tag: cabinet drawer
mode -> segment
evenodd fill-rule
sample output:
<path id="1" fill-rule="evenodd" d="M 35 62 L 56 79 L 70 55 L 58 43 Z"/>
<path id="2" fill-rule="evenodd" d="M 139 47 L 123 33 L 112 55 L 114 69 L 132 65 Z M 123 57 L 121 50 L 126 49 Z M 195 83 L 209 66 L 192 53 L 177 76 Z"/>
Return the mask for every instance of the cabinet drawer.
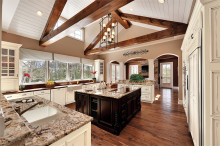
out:
<path id="1" fill-rule="evenodd" d="M 42 90 L 40 91 L 34 91 L 34 95 L 41 95 L 46 94 L 50 94 L 50 90 Z"/>
<path id="2" fill-rule="evenodd" d="M 26 92 L 24 93 L 19 93 L 19 98 L 28 97 L 33 96 L 35 94 L 32 92 Z"/>
<path id="3" fill-rule="evenodd" d="M 142 87 L 141 90 L 143 92 L 149 92 L 150 90 L 150 88 L 148 87 Z"/>
<path id="4" fill-rule="evenodd" d="M 8 95 L 4 95 L 4 96 L 7 100 L 11 100 L 16 99 L 20 96 L 17 94 L 12 94 Z"/>

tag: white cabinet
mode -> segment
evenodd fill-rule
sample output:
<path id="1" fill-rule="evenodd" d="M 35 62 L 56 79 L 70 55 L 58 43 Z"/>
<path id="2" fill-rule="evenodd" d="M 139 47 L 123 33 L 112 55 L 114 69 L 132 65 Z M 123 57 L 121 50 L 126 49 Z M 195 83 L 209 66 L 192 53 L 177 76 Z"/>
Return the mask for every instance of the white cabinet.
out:
<path id="1" fill-rule="evenodd" d="M 154 95 L 155 97 L 154 89 L 154 85 L 149 86 L 147 85 L 138 85 L 124 84 L 118 84 L 118 88 L 124 87 L 127 86 L 133 86 L 141 88 L 141 100 L 142 102 L 146 102 L 153 103 L 154 101 Z"/>
<path id="2" fill-rule="evenodd" d="M 21 98 L 30 97 L 34 95 L 34 93 L 32 92 L 27 92 L 23 93 L 19 93 L 15 94 L 4 95 L 4 97 L 8 100 L 12 100 Z"/>
<path id="3" fill-rule="evenodd" d="M 75 102 L 75 90 L 79 90 L 82 89 L 82 85 L 73 85 L 75 86 L 71 86 L 67 87 L 66 98 L 66 104 L 69 104 Z"/>
<path id="4" fill-rule="evenodd" d="M 56 103 L 61 105 L 65 105 L 66 101 L 66 88 L 59 88 L 55 89 L 52 89 L 52 101 Z"/>
<path id="5" fill-rule="evenodd" d="M 91 122 L 89 122 L 89 123 L 83 126 L 64 137 L 52 144 L 49 146 L 91 146 Z"/>
<path id="6" fill-rule="evenodd" d="M 104 81 L 104 60 L 98 59 L 94 61 L 95 65 L 94 63 L 94 69 L 96 72 L 95 76 L 97 81 L 99 82 Z"/>
<path id="7" fill-rule="evenodd" d="M 36 95 L 42 98 L 46 99 L 50 101 L 50 90 L 42 90 L 38 91 L 34 91 L 34 95 Z"/>
<path id="8" fill-rule="evenodd" d="M 2 54 L 1 61 L 2 61 L 1 64 L 2 67 L 1 72 L 2 77 L 1 78 L 1 88 L 2 92 L 9 91 L 18 91 L 19 89 L 19 76 L 18 78 L 19 70 L 19 48 L 22 46 L 19 44 L 11 43 L 2 41 L 2 49 L 1 56 Z"/>

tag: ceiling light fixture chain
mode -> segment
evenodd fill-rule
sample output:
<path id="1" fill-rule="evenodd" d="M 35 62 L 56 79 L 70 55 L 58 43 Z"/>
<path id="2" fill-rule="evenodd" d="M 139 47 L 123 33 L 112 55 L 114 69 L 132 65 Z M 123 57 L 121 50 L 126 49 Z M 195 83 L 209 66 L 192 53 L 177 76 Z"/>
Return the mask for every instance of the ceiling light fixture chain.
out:
<path id="1" fill-rule="evenodd" d="M 101 31 L 100 36 L 101 34 L 100 47 L 103 48 L 107 48 L 109 44 L 110 45 L 113 45 L 115 49 L 118 45 L 118 22 L 114 20 L 113 19 L 111 15 L 112 14 L 107 14 L 109 15 L 104 16 L 101 20 L 99 24 L 100 24 L 100 33 Z"/>

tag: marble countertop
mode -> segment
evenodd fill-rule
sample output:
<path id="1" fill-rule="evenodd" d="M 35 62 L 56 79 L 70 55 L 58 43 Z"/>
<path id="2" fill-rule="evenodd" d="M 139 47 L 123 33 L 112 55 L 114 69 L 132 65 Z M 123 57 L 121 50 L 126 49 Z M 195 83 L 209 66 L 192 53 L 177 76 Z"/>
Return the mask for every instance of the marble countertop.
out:
<path id="1" fill-rule="evenodd" d="M 92 89 L 84 89 L 76 90 L 76 92 L 78 92 L 90 94 L 103 96 L 112 98 L 119 99 L 125 95 L 126 95 L 130 93 L 139 89 L 141 88 L 139 87 L 134 87 L 136 86 L 130 87 L 129 85 L 129 87 L 113 88 L 109 88 L 100 90 L 96 89 L 90 90 Z"/>
<path id="2" fill-rule="evenodd" d="M 28 99 L 34 99 L 35 102 L 31 103 L 17 103 L 15 102 L 22 99 L 12 100 L 11 100 L 9 104 L 6 100 L 9 106 L 10 104 L 11 109 L 16 116 L 14 119 L 16 122 L 20 121 L 20 123 L 15 123 L 15 127 L 6 127 L 6 133 L 4 137 L 7 141 L 5 145 L 12 143 L 18 140 L 23 140 L 23 145 L 49 145 L 79 128 L 93 120 L 93 118 L 84 114 L 78 112 L 65 107 L 37 96 L 34 96 L 30 97 L 26 98 Z M 28 122 L 23 116 L 19 116 L 14 110 L 13 108 L 20 106 L 20 111 L 22 111 L 28 108 L 35 103 L 39 102 L 40 101 L 44 102 L 42 104 L 38 104 L 35 108 L 41 107 L 48 106 L 54 107 L 63 113 L 65 113 L 65 115 L 40 126 L 34 126 L 29 123 Z M 7 108 L 2 110 L 4 111 L 4 112 L 7 117 L 11 118 L 11 115 L 8 115 L 9 110 Z M 19 124 L 23 126 L 21 130 L 22 132 L 15 131 Z M 4 141 L 0 140 L 0 145 L 4 145 Z M 8 138 L 13 137 L 13 140 L 12 140 Z M 7 132 L 11 134 L 8 136 Z"/>

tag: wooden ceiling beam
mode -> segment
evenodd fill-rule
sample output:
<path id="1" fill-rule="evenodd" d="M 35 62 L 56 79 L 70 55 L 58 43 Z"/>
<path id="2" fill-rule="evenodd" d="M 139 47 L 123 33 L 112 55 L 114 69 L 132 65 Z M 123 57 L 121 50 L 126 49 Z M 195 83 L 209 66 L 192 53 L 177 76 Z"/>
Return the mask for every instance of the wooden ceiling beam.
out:
<path id="1" fill-rule="evenodd" d="M 126 20 L 133 21 L 146 24 L 160 27 L 165 28 L 172 28 L 179 25 L 188 25 L 186 24 L 181 23 L 177 22 L 176 22 L 165 20 L 153 18 L 141 16 L 139 16 L 131 14 L 121 13 L 120 15 L 122 19 Z"/>
<path id="2" fill-rule="evenodd" d="M 40 41 L 40 45 L 45 46 L 47 46 L 61 39 L 71 33 L 73 29 L 80 29 L 85 26 L 102 17 L 112 12 L 129 3 L 134 0 L 96 0 L 88 6 L 72 17 L 56 29 L 51 31 L 48 35 L 44 36 Z"/>
<path id="3" fill-rule="evenodd" d="M 123 20 L 120 16 L 121 15 L 121 11 L 120 10 L 116 10 L 112 12 L 111 11 L 111 16 L 115 19 L 126 29 L 130 28 L 131 24 L 131 22 L 127 20 Z"/>
<path id="4" fill-rule="evenodd" d="M 56 0 L 54 4 L 51 12 L 45 27 L 43 32 L 41 36 L 41 39 L 43 39 L 43 37 L 49 34 L 51 30 L 52 31 L 53 30 L 61 14 L 67 1 L 68 0 Z"/>
<path id="5" fill-rule="evenodd" d="M 123 41 L 119 42 L 118 43 L 118 47 L 124 47 L 133 45 L 138 44 L 154 41 L 171 37 L 179 35 L 185 34 L 187 27 L 187 25 L 182 25 L 171 28 L 164 30 L 149 34 L 138 37 Z M 87 51 L 86 55 L 88 55 L 100 53 L 107 51 L 110 49 L 114 48 L 114 45 L 110 45 L 106 47 L 108 48 L 98 48 Z"/>

